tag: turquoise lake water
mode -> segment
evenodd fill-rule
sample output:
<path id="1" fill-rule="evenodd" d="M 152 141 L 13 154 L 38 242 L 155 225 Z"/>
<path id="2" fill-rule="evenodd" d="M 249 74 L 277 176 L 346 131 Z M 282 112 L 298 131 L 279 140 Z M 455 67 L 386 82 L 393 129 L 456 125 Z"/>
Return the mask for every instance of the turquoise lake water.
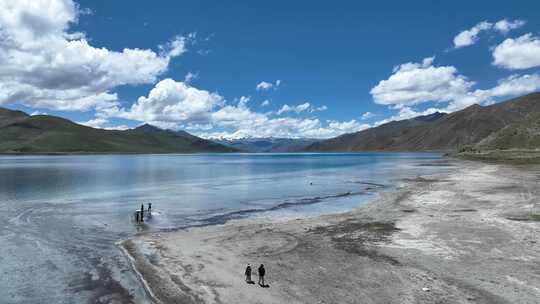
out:
<path id="1" fill-rule="evenodd" d="M 0 156 L 0 243 L 0 299 L 5 299 L 7 303 L 62 303 L 107 302 L 114 298 L 124 301 L 145 302 L 145 294 L 114 243 L 139 231 L 173 230 L 191 226 L 221 224 L 231 219 L 246 217 L 259 217 L 283 219 L 346 211 L 371 200 L 381 191 L 389 191 L 402 179 L 426 174 L 437 173 L 449 169 L 439 154 L 423 153 L 356 153 L 352 154 L 208 154 L 186 155 L 92 155 L 70 156 Z M 135 224 L 132 219 L 132 212 L 148 201 L 152 203 L 154 216 L 144 226 Z"/>

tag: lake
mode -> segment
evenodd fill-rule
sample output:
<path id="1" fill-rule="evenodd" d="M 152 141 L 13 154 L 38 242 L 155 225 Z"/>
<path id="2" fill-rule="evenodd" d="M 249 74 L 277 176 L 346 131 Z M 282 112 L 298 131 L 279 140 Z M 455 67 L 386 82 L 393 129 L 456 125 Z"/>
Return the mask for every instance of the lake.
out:
<path id="1" fill-rule="evenodd" d="M 247 217 L 286 219 L 346 211 L 374 199 L 379 192 L 392 190 L 402 178 L 441 172 L 450 169 L 438 153 L 352 153 L 348 154 L 207 154 L 185 155 L 81 155 L 59 156 L 0 156 L 0 274 L 0 299 L 9 303 L 73 303 L 122 301 L 145 302 L 146 296 L 140 284 L 130 270 L 126 259 L 115 245 L 117 241 L 143 231 L 168 231 L 194 226 L 220 224 L 232 219 Z M 151 202 L 154 216 L 143 225 L 135 224 L 131 215 L 142 204 Z"/>

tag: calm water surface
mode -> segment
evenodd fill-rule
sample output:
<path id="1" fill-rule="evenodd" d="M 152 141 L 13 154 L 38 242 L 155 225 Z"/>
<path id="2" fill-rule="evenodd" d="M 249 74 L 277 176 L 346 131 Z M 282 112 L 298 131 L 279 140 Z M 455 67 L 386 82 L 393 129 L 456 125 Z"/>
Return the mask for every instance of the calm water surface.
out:
<path id="1" fill-rule="evenodd" d="M 110 302 L 116 299 L 122 302 L 145 302 L 145 294 L 114 243 L 141 230 L 168 230 L 197 225 L 219 224 L 234 218 L 249 217 L 291 218 L 345 211 L 371 200 L 379 191 L 390 190 L 403 178 L 440 172 L 449 169 L 438 154 L 416 153 L 358 153 L 354 154 L 225 154 L 171 155 L 10 156 L 0 156 L 0 268 L 0 299 L 8 303 L 81 303 Z M 134 224 L 130 214 L 146 202 L 152 202 L 155 216 L 143 226 Z"/>

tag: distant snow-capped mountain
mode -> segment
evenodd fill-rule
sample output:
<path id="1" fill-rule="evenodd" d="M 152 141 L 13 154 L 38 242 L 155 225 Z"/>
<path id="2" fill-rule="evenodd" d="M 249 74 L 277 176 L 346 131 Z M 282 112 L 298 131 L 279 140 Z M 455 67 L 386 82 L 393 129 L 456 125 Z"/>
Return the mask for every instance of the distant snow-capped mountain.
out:
<path id="1" fill-rule="evenodd" d="M 245 137 L 247 138 L 235 139 L 213 139 L 213 141 L 223 145 L 241 150 L 247 152 L 259 153 L 270 152 L 297 152 L 318 141 L 317 139 L 299 138 L 275 138 L 271 137 L 263 138 Z"/>

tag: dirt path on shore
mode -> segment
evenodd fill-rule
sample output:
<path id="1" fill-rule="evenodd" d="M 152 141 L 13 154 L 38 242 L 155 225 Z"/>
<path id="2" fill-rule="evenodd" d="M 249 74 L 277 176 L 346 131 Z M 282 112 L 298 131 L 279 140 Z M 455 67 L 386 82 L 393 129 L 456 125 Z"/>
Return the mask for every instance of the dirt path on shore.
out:
<path id="1" fill-rule="evenodd" d="M 383 193 L 377 201 L 348 213 L 282 222 L 257 223 L 252 220 L 233 221 L 227 224 L 167 233 L 142 235 L 121 243 L 132 258 L 134 266 L 146 282 L 156 302 L 167 303 L 538 303 L 540 294 L 540 169 L 526 169 L 457 161 L 455 170 L 449 174 L 425 177 L 406 181 L 397 192 Z M 244 283 L 243 271 L 247 263 L 251 263 L 255 271 L 261 262 L 266 266 L 269 289 Z"/>

